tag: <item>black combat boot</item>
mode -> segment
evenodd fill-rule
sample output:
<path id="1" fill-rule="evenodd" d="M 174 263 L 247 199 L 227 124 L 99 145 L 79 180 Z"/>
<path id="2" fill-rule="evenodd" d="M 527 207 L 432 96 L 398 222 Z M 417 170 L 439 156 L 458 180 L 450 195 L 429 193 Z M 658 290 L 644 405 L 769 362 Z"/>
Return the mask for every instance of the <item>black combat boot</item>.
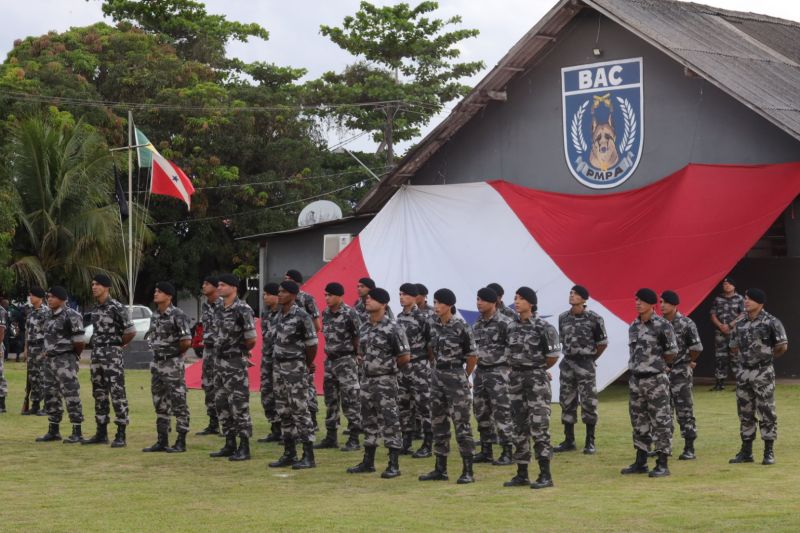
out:
<path id="1" fill-rule="evenodd" d="M 219 451 L 210 453 L 209 456 L 214 458 L 223 457 L 230 457 L 235 453 L 236 449 L 236 436 L 232 431 L 226 434 L 226 440 L 225 444 Z"/>
<path id="2" fill-rule="evenodd" d="M 586 429 L 585 445 L 582 453 L 589 455 L 596 453 L 595 440 L 595 424 L 586 424 Z"/>
<path id="3" fill-rule="evenodd" d="M 325 438 L 317 444 L 313 445 L 313 449 L 334 449 L 338 448 L 338 441 L 337 432 L 336 428 L 328 428 Z"/>
<path id="4" fill-rule="evenodd" d="M 538 462 L 540 469 L 540 473 L 536 480 L 530 485 L 530 489 L 540 489 L 554 486 L 550 470 L 550 458 L 540 458 Z"/>
<path id="5" fill-rule="evenodd" d="M 471 460 L 475 463 L 489 463 L 493 462 L 493 450 L 492 443 L 493 442 L 481 439 L 481 451 L 473 456 Z"/>
<path id="6" fill-rule="evenodd" d="M 166 449 L 166 452 L 171 453 L 181 453 L 186 452 L 186 436 L 187 432 L 183 431 L 179 431 L 176 438 L 175 442 L 173 446 Z"/>
<path id="7" fill-rule="evenodd" d="M 685 444 L 684 449 L 678 459 L 681 460 L 693 460 L 696 458 L 695 454 L 694 445 L 695 437 L 689 438 L 688 436 L 685 440 Z"/>
<path id="8" fill-rule="evenodd" d="M 413 432 L 404 432 L 402 439 L 402 447 L 399 453 L 403 455 L 412 455 L 413 437 Z"/>
<path id="9" fill-rule="evenodd" d="M 661 477 L 665 477 L 670 475 L 670 472 L 668 468 L 668 455 L 660 451 L 657 456 L 655 468 L 649 472 L 648 476 L 654 478 Z"/>
<path id="10" fill-rule="evenodd" d="M 506 487 L 529 486 L 530 484 L 529 476 L 528 471 L 528 464 L 517 464 L 517 474 L 509 481 L 504 483 L 503 486 Z"/>
<path id="11" fill-rule="evenodd" d="M 271 424 L 271 429 L 270 433 L 263 438 L 257 440 L 257 442 L 261 443 L 280 442 L 282 437 L 281 434 L 281 427 L 279 422 L 274 422 L 276 423 Z"/>
<path id="12" fill-rule="evenodd" d="M 72 433 L 68 438 L 64 439 L 63 443 L 68 444 L 81 443 L 83 442 L 81 424 L 72 424 Z"/>
<path id="13" fill-rule="evenodd" d="M 168 447 L 168 428 L 164 427 L 157 427 L 157 442 L 151 446 L 142 450 L 144 452 L 165 452 Z"/>
<path id="14" fill-rule="evenodd" d="M 210 435 L 219 435 L 219 420 L 215 417 L 210 417 L 208 426 L 202 430 L 195 434 L 199 436 Z"/>
<path id="15" fill-rule="evenodd" d="M 114 439 L 111 444 L 110 448 L 120 448 L 126 446 L 126 426 L 123 424 L 117 424 L 117 431 Z"/>
<path id="16" fill-rule="evenodd" d="M 774 447 L 774 440 L 764 440 L 764 453 L 762 463 L 762 465 L 771 465 L 775 464 Z"/>
<path id="17" fill-rule="evenodd" d="M 432 447 L 432 433 L 428 432 L 424 433 L 423 442 L 419 449 L 412 455 L 412 458 L 429 458 L 432 454 L 431 445 Z"/>
<path id="18" fill-rule="evenodd" d="M 240 443 L 238 448 L 234 454 L 229 457 L 229 461 L 243 461 L 251 459 L 249 441 L 249 437 L 243 434 L 240 438 Z"/>
<path id="19" fill-rule="evenodd" d="M 621 474 L 625 475 L 630 474 L 643 474 L 649 471 L 647 464 L 647 451 L 639 449 L 636 449 L 636 459 L 634 463 L 625 468 L 621 470 Z"/>
<path id="20" fill-rule="evenodd" d="M 37 416 L 39 415 L 41 411 L 40 402 L 36 401 L 37 402 L 33 402 L 29 411 L 30 416 L 31 415 Z"/>
<path id="21" fill-rule="evenodd" d="M 720 378 L 716 379 L 715 384 L 710 390 L 711 391 L 720 391 L 724 390 L 724 379 L 718 379 Z"/>
<path id="22" fill-rule="evenodd" d="M 462 456 L 462 472 L 460 476 L 457 480 L 457 484 L 465 484 L 474 483 L 473 464 L 473 460 L 472 456 Z"/>
<path id="23" fill-rule="evenodd" d="M 558 453 L 572 451 L 576 450 L 576 447 L 574 431 L 574 424 L 566 423 L 564 425 L 565 440 L 553 449 L 553 451 Z"/>
<path id="24" fill-rule="evenodd" d="M 440 455 L 436 455 L 435 469 L 427 474 L 420 475 L 418 479 L 421 481 L 429 481 L 433 480 L 440 481 L 445 481 L 450 480 L 447 471 L 447 456 Z"/>
<path id="25" fill-rule="evenodd" d="M 752 440 L 743 440 L 742 445 L 740 450 L 735 457 L 729 460 L 730 464 L 746 463 L 750 463 L 754 462 L 752 451 Z"/>
<path id="26" fill-rule="evenodd" d="M 297 461 L 296 448 L 295 440 L 288 437 L 284 438 L 284 454 L 276 461 L 270 463 L 267 465 L 271 468 L 291 467 L 293 463 Z"/>
<path id="27" fill-rule="evenodd" d="M 513 457 L 512 459 L 513 451 L 512 444 L 508 443 L 504 443 L 501 445 L 502 449 L 501 455 L 492 464 L 496 466 L 507 466 L 513 464 Z"/>
<path id="28" fill-rule="evenodd" d="M 370 473 L 375 472 L 374 459 L 375 461 L 376 446 L 370 446 L 364 445 L 364 455 L 361 463 L 347 469 L 347 473 Z"/>
<path id="29" fill-rule="evenodd" d="M 397 477 L 401 475 L 399 467 L 399 460 L 400 450 L 394 448 L 390 448 L 389 451 L 388 463 L 387 467 L 383 473 L 381 474 L 381 478 L 385 479 L 389 479 Z"/>
<path id="30" fill-rule="evenodd" d="M 313 442 L 309 441 L 303 442 L 303 454 L 300 460 L 292 464 L 292 469 L 297 470 L 302 469 L 306 469 L 315 468 L 316 466 L 314 454 L 314 447 Z"/>
<path id="31" fill-rule="evenodd" d="M 59 429 L 59 424 L 55 423 L 49 423 L 48 432 L 44 435 L 40 437 L 36 438 L 36 442 L 45 442 L 58 441 L 62 440 Z"/>
<path id="32" fill-rule="evenodd" d="M 95 435 L 88 439 L 83 441 L 82 444 L 86 445 L 91 444 L 109 444 L 107 429 L 107 423 L 97 424 L 97 430 Z"/>
<path id="33" fill-rule="evenodd" d="M 7 397 L 4 396 L 0 397 L 0 413 L 4 413 L 7 411 L 6 406 L 6 398 Z"/>
<path id="34" fill-rule="evenodd" d="M 357 451 L 361 449 L 359 441 L 359 432 L 354 429 L 349 432 L 348 439 L 344 446 L 340 448 L 341 451 L 346 452 Z"/>

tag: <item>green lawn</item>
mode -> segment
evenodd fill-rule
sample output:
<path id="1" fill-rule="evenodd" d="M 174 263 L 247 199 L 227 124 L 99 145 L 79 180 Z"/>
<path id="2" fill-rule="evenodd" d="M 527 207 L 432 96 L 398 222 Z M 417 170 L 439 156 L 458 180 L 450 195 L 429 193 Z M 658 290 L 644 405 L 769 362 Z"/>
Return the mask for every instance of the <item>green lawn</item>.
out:
<path id="1" fill-rule="evenodd" d="M 241 464 L 207 457 L 222 445 L 222 438 L 190 436 L 186 454 L 144 454 L 139 450 L 154 441 L 154 415 L 149 393 L 148 371 L 127 372 L 132 421 L 127 449 L 33 442 L 46 431 L 47 418 L 19 416 L 25 365 L 8 362 L 5 370 L 10 383 L 9 412 L 0 416 L 0 492 L 0 531 L 293 531 L 304 530 L 329 531 L 481 531 L 490 530 L 513 531 L 659 531 L 684 529 L 797 531 L 800 527 L 800 423 L 800 385 L 778 386 L 780 437 L 776 447 L 777 465 L 728 465 L 739 446 L 734 393 L 711 393 L 703 386 L 696 394 L 699 435 L 696 462 L 671 461 L 672 476 L 665 479 L 619 475 L 619 469 L 631 462 L 633 456 L 625 388 L 616 386 L 601 394 L 597 456 L 584 456 L 578 452 L 557 456 L 552 467 L 556 487 L 540 491 L 502 488 L 502 483 L 512 476 L 515 468 L 476 464 L 476 484 L 464 486 L 454 484 L 461 467 L 457 456 L 450 460 L 451 481 L 420 483 L 416 476 L 431 469 L 434 460 L 401 458 L 402 477 L 383 481 L 378 475 L 348 475 L 344 469 L 360 461 L 360 452 L 318 451 L 316 470 L 302 471 L 266 469 L 266 463 L 281 455 L 277 445 L 253 444 L 253 460 Z M 88 369 L 80 370 L 87 435 L 95 431 Z M 206 425 L 201 391 L 190 391 L 193 432 Z M 267 426 L 255 394 L 252 401 L 257 436 L 264 436 Z M 558 406 L 554 406 L 554 443 L 561 440 Z M 386 462 L 385 449 L 377 454 L 381 470 Z M 763 448 L 759 441 L 755 447 L 759 458 Z M 674 446 L 679 454 L 682 441 L 677 439 Z M 62 435 L 70 430 L 62 424 Z"/>

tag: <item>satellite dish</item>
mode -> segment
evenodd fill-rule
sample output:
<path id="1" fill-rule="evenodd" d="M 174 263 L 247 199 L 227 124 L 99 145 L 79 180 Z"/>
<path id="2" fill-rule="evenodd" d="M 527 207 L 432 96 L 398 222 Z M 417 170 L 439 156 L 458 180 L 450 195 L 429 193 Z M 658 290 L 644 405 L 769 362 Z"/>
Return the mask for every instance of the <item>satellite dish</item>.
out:
<path id="1" fill-rule="evenodd" d="M 341 219 L 343 215 L 341 208 L 334 202 L 327 200 L 317 200 L 303 208 L 298 217 L 298 227 L 303 227 L 334 220 Z"/>

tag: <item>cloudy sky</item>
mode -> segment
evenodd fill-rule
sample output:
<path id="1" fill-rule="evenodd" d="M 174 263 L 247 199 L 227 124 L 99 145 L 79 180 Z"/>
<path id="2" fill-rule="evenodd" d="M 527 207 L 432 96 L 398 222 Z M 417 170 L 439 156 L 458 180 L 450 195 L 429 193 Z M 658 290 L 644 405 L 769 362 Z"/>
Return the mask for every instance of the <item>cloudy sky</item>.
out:
<path id="1" fill-rule="evenodd" d="M 268 41 L 256 39 L 248 43 L 233 43 L 229 49 L 230 55 L 249 61 L 257 60 L 309 69 L 309 77 L 315 77 L 327 70 L 339 70 L 352 61 L 351 57 L 318 33 L 320 24 L 338 25 L 344 17 L 358 10 L 359 0 L 205 0 L 208 12 L 224 14 L 231 20 L 259 23 L 271 33 Z M 490 3 L 480 0 L 440 0 L 439 16 L 443 18 L 458 14 L 463 17 L 463 27 L 480 29 L 480 37 L 463 42 L 461 51 L 463 60 L 483 60 L 488 69 L 498 62 L 511 46 L 555 4 L 557 0 L 494 0 Z M 50 30 L 61 32 L 73 26 L 84 26 L 102 19 L 100 0 L 0 0 L 3 15 L 0 21 L 0 54 L 3 58 L 11 50 L 15 39 L 43 34 Z M 800 1 L 791 0 L 707 0 L 702 3 L 733 10 L 754 11 L 768 15 L 800 21 Z M 397 3 L 393 1 L 373 0 L 375 4 L 383 5 Z M 484 74 L 485 70 L 467 83 L 476 83 Z M 353 147 L 368 150 L 369 146 L 357 142 Z M 337 134 L 331 131 L 331 143 L 338 140 Z M 436 118 L 431 126 L 435 125 L 442 118 Z M 405 0 L 413 5 L 417 0 Z"/>

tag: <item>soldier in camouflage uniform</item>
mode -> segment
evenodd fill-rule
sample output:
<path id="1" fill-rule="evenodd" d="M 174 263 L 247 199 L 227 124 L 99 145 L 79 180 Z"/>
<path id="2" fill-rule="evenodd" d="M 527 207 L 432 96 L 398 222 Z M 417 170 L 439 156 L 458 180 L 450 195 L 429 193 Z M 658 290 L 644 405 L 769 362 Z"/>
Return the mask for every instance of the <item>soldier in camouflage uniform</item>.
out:
<path id="1" fill-rule="evenodd" d="M 46 296 L 45 291 L 39 287 L 34 287 L 30 289 L 29 298 L 33 307 L 26 320 L 26 346 L 28 373 L 28 377 L 31 386 L 30 393 L 31 408 L 28 414 L 37 415 L 44 415 L 46 410 L 40 409 L 40 403 L 45 399 L 43 381 L 44 367 L 47 361 L 44 352 L 45 329 L 44 331 L 45 322 L 49 314 L 49 308 L 43 301 Z"/>
<path id="2" fill-rule="evenodd" d="M 415 286 L 417 290 L 417 295 L 415 300 L 418 310 L 422 312 L 429 320 L 434 320 L 436 317 L 434 310 L 427 302 L 427 297 L 429 292 L 426 286 L 421 283 L 416 283 Z"/>
<path id="3" fill-rule="evenodd" d="M 552 325 L 537 315 L 538 296 L 531 288 L 523 286 L 516 291 L 515 298 L 516 318 L 509 324 L 507 332 L 507 355 L 511 368 L 509 391 L 514 429 L 515 450 L 514 459 L 517 464 L 517 474 L 509 481 L 503 484 L 507 487 L 528 486 L 533 489 L 540 489 L 554 486 L 549 463 L 553 455 L 549 432 L 552 393 L 548 371 L 557 361 L 561 350 L 558 333 Z M 540 471 L 536 480 L 531 484 L 528 474 L 528 468 L 531 458 L 531 440 Z"/>
<path id="4" fill-rule="evenodd" d="M 122 349 L 135 337 L 136 330 L 124 305 L 110 297 L 111 278 L 104 274 L 97 274 L 91 284 L 91 289 L 97 304 L 90 314 L 93 326 L 91 362 L 92 392 L 95 403 L 96 434 L 82 444 L 108 444 L 107 428 L 109 421 L 110 404 L 112 404 L 116 418 L 117 431 L 111 447 L 117 448 L 126 446 L 126 428 L 129 422 Z"/>
<path id="5" fill-rule="evenodd" d="M 203 330 L 202 371 L 202 388 L 204 392 L 204 401 L 209 422 L 207 427 L 195 434 L 200 435 L 216 435 L 220 434 L 219 420 L 216 409 L 215 380 L 215 356 L 216 352 L 215 343 L 218 336 L 217 313 L 222 304 L 222 300 L 218 294 L 219 277 L 215 276 L 209 276 L 204 279 L 202 286 L 202 291 L 205 298 L 202 303 L 200 322 Z"/>
<path id="6" fill-rule="evenodd" d="M 733 354 L 738 357 L 737 390 L 737 410 L 740 421 L 741 449 L 729 463 L 753 462 L 752 445 L 758 424 L 764 445 L 763 465 L 775 464 L 774 443 L 777 437 L 777 418 L 774 395 L 775 387 L 775 373 L 772 360 L 783 355 L 788 350 L 788 339 L 782 322 L 764 310 L 766 295 L 761 289 L 751 288 L 746 291 L 744 303 L 746 315 L 735 326 L 731 336 L 730 347 Z"/>
<path id="7" fill-rule="evenodd" d="M 359 315 L 362 324 L 369 320 L 369 313 L 366 309 L 366 297 L 369 292 L 376 287 L 375 281 L 370 278 L 366 277 L 359 279 L 356 288 L 359 298 L 354 302 L 353 307 Z M 386 313 L 389 318 L 394 319 L 394 315 L 390 307 L 386 306 Z"/>
<path id="8" fill-rule="evenodd" d="M 559 366 L 560 374 L 559 402 L 562 410 L 561 419 L 565 429 L 565 440 L 553 449 L 555 453 L 576 450 L 574 427 L 577 421 L 577 408 L 581 405 L 581 418 L 586 427 L 584 454 L 592 454 L 596 453 L 595 442 L 595 430 L 598 419 L 597 411 L 596 362 L 607 347 L 608 341 L 603 318 L 593 311 L 586 309 L 586 303 L 589 298 L 589 291 L 584 286 L 576 285 L 570 290 L 569 299 L 571 309 L 561 314 L 558 319 L 560 339 L 564 356 Z"/>
<path id="9" fill-rule="evenodd" d="M 502 300 L 504 293 L 504 289 L 500 284 L 496 283 L 491 283 L 486 286 L 497 294 L 496 310 L 502 315 L 512 320 L 515 319 L 517 314 L 514 309 L 505 305 Z"/>
<path id="10" fill-rule="evenodd" d="M 280 311 L 278 300 L 279 284 L 271 282 L 265 285 L 263 291 L 263 310 L 261 316 L 262 346 L 260 397 L 265 416 L 270 424 L 270 433 L 257 441 L 266 443 L 273 442 L 280 442 L 282 438 L 280 422 L 275 405 L 274 388 L 274 370 L 273 349 L 274 323 L 277 315 Z"/>
<path id="11" fill-rule="evenodd" d="M 311 316 L 295 303 L 297 295 L 300 291 L 296 282 L 287 280 L 281 283 L 278 298 L 281 309 L 275 319 L 275 327 L 273 339 L 273 350 L 276 409 L 281 420 L 281 427 L 284 439 L 284 454 L 277 460 L 268 465 L 273 468 L 290 466 L 294 469 L 303 469 L 315 467 L 313 443 L 314 439 L 314 431 L 309 411 L 308 394 L 308 376 L 314 373 L 314 359 L 316 355 L 318 340 Z M 296 444 L 299 440 L 303 446 L 303 457 L 297 461 Z"/>
<path id="12" fill-rule="evenodd" d="M 677 343 L 678 351 L 670 366 L 669 375 L 672 408 L 679 425 L 682 437 L 685 441 L 684 449 L 678 460 L 690 460 L 695 459 L 694 442 L 697 436 L 696 423 L 693 411 L 693 370 L 696 365 L 696 361 L 703 349 L 696 325 L 690 318 L 680 313 L 677 308 L 680 302 L 678 294 L 673 291 L 664 291 L 661 296 L 661 305 L 662 315 L 673 327 Z"/>
<path id="13" fill-rule="evenodd" d="M 397 402 L 398 394 L 397 368 L 405 366 L 410 359 L 410 349 L 403 329 L 398 323 L 386 316 L 385 309 L 390 300 L 389 292 L 379 287 L 371 290 L 366 299 L 366 307 L 370 319 L 361 326 L 359 337 L 360 342 L 359 355 L 363 360 L 365 373 L 361 391 L 362 420 L 365 433 L 364 456 L 360 464 L 347 469 L 347 473 L 366 473 L 375 471 L 374 463 L 376 450 L 379 436 L 383 436 L 385 446 L 389 449 L 389 459 L 387 467 L 380 477 L 385 479 L 394 478 L 400 475 L 399 459 L 402 436 Z"/>
<path id="14" fill-rule="evenodd" d="M 65 403 L 72 427 L 72 433 L 63 443 L 75 443 L 82 442 L 81 424 L 83 420 L 82 407 L 80 396 L 80 385 L 78 380 L 79 360 L 84 347 L 84 329 L 81 314 L 65 305 L 69 295 L 63 287 L 55 286 L 49 290 L 48 303 L 51 310 L 45 323 L 45 341 L 44 348 L 46 359 L 44 376 L 45 406 L 49 419 L 49 431 L 36 441 L 43 442 L 60 440 L 59 425 L 63 416 L 62 399 Z"/>
<path id="15" fill-rule="evenodd" d="M 512 465 L 513 426 L 509 393 L 510 368 L 507 356 L 507 332 L 511 319 L 497 311 L 496 306 L 498 298 L 495 291 L 487 287 L 479 290 L 477 294 L 477 308 L 481 314 L 472 327 L 473 333 L 478 351 L 477 367 L 473 377 L 473 402 L 475 416 L 481 438 L 481 452 L 475 455 L 473 461 L 477 463 L 492 463 L 499 466 Z M 502 453 L 496 461 L 493 460 L 493 435 L 497 435 L 502 448 Z"/>
<path id="16" fill-rule="evenodd" d="M 635 300 L 638 317 L 629 327 L 629 409 L 633 433 L 633 443 L 637 453 L 635 462 L 622 470 L 622 474 L 648 473 L 647 459 L 649 446 L 653 444 L 657 454 L 656 467 L 649 473 L 649 477 L 662 477 L 670 475 L 668 467 L 668 458 L 671 453 L 671 441 L 673 429 L 668 368 L 678 351 L 678 347 L 673 328 L 669 321 L 655 314 L 654 307 L 658 299 L 656 293 L 650 289 L 644 288 L 637 291 Z"/>
<path id="17" fill-rule="evenodd" d="M 736 358 L 732 356 L 729 345 L 731 333 L 737 321 L 742 318 L 744 311 L 744 298 L 735 291 L 735 281 L 730 277 L 726 277 L 722 283 L 722 293 L 715 298 L 710 310 L 711 320 L 715 327 L 715 375 L 716 381 L 712 391 L 719 391 L 724 390 L 724 382 L 730 371 L 735 377 L 737 373 Z"/>
<path id="18" fill-rule="evenodd" d="M 322 331 L 321 316 L 313 296 L 301 290 L 297 293 L 296 304 L 307 312 L 311 316 L 316 332 Z M 318 430 L 317 414 L 318 410 L 317 393 L 314 378 L 314 373 L 312 372 L 307 376 L 308 396 L 308 404 L 314 431 Z M 290 269 L 285 275 L 285 280 L 294 281 L 298 286 L 302 286 L 303 278 L 302 274 L 298 270 Z"/>
<path id="19" fill-rule="evenodd" d="M 326 308 L 322 313 L 322 320 L 326 359 L 324 363 L 324 380 L 323 387 L 326 406 L 326 437 L 314 448 L 338 448 L 337 432 L 339 421 L 340 402 L 348 423 L 349 431 L 349 439 L 341 451 L 355 451 L 360 449 L 359 436 L 361 425 L 360 389 L 356 358 L 359 331 L 361 322 L 356 311 L 343 302 L 344 287 L 340 283 L 332 282 L 325 287 Z"/>
<path id="20" fill-rule="evenodd" d="M 471 414 L 470 387 L 468 377 L 473 371 L 477 361 L 477 350 L 471 330 L 463 319 L 454 315 L 456 299 L 455 295 L 450 289 L 438 289 L 434 295 L 434 307 L 438 319 L 432 323 L 429 357 L 434 364 L 431 385 L 431 411 L 436 463 L 434 470 L 419 477 L 420 481 L 437 480 L 448 481 L 447 466 L 447 459 L 450 449 L 450 417 L 455 427 L 456 438 L 462 458 L 463 470 L 456 483 L 463 484 L 474 482 L 473 467 L 474 444 L 470 422 Z"/>
<path id="21" fill-rule="evenodd" d="M 239 279 L 231 274 L 221 274 L 219 278 L 218 291 L 224 302 L 217 310 L 216 322 L 217 326 L 217 336 L 215 344 L 215 377 L 214 388 L 216 400 L 216 409 L 226 441 L 222 449 L 209 455 L 213 457 L 228 457 L 230 461 L 250 460 L 249 440 L 252 434 L 252 422 L 249 410 L 249 383 L 248 374 L 250 351 L 256 344 L 256 335 L 253 311 L 250 306 L 238 298 Z M 239 448 L 236 447 L 236 436 L 239 436 Z"/>
<path id="22" fill-rule="evenodd" d="M 186 396 L 184 355 L 191 345 L 190 327 L 188 318 L 182 310 L 172 304 L 176 291 L 175 287 L 169 282 L 158 282 L 155 287 L 153 300 L 157 307 L 151 318 L 150 327 L 147 335 L 154 358 L 150 365 L 151 377 L 151 392 L 156 415 L 157 442 L 151 446 L 143 449 L 142 452 L 186 452 L 186 435 L 189 430 L 189 413 Z M 175 416 L 177 436 L 174 446 L 168 447 L 168 436 L 171 416 Z"/>
<path id="23" fill-rule="evenodd" d="M 8 314 L 7 309 L 0 304 L 0 414 L 5 413 L 6 411 L 6 398 L 8 390 L 7 381 L 4 374 L 4 359 L 5 361 L 4 345 L 3 341 L 7 332 Z"/>

